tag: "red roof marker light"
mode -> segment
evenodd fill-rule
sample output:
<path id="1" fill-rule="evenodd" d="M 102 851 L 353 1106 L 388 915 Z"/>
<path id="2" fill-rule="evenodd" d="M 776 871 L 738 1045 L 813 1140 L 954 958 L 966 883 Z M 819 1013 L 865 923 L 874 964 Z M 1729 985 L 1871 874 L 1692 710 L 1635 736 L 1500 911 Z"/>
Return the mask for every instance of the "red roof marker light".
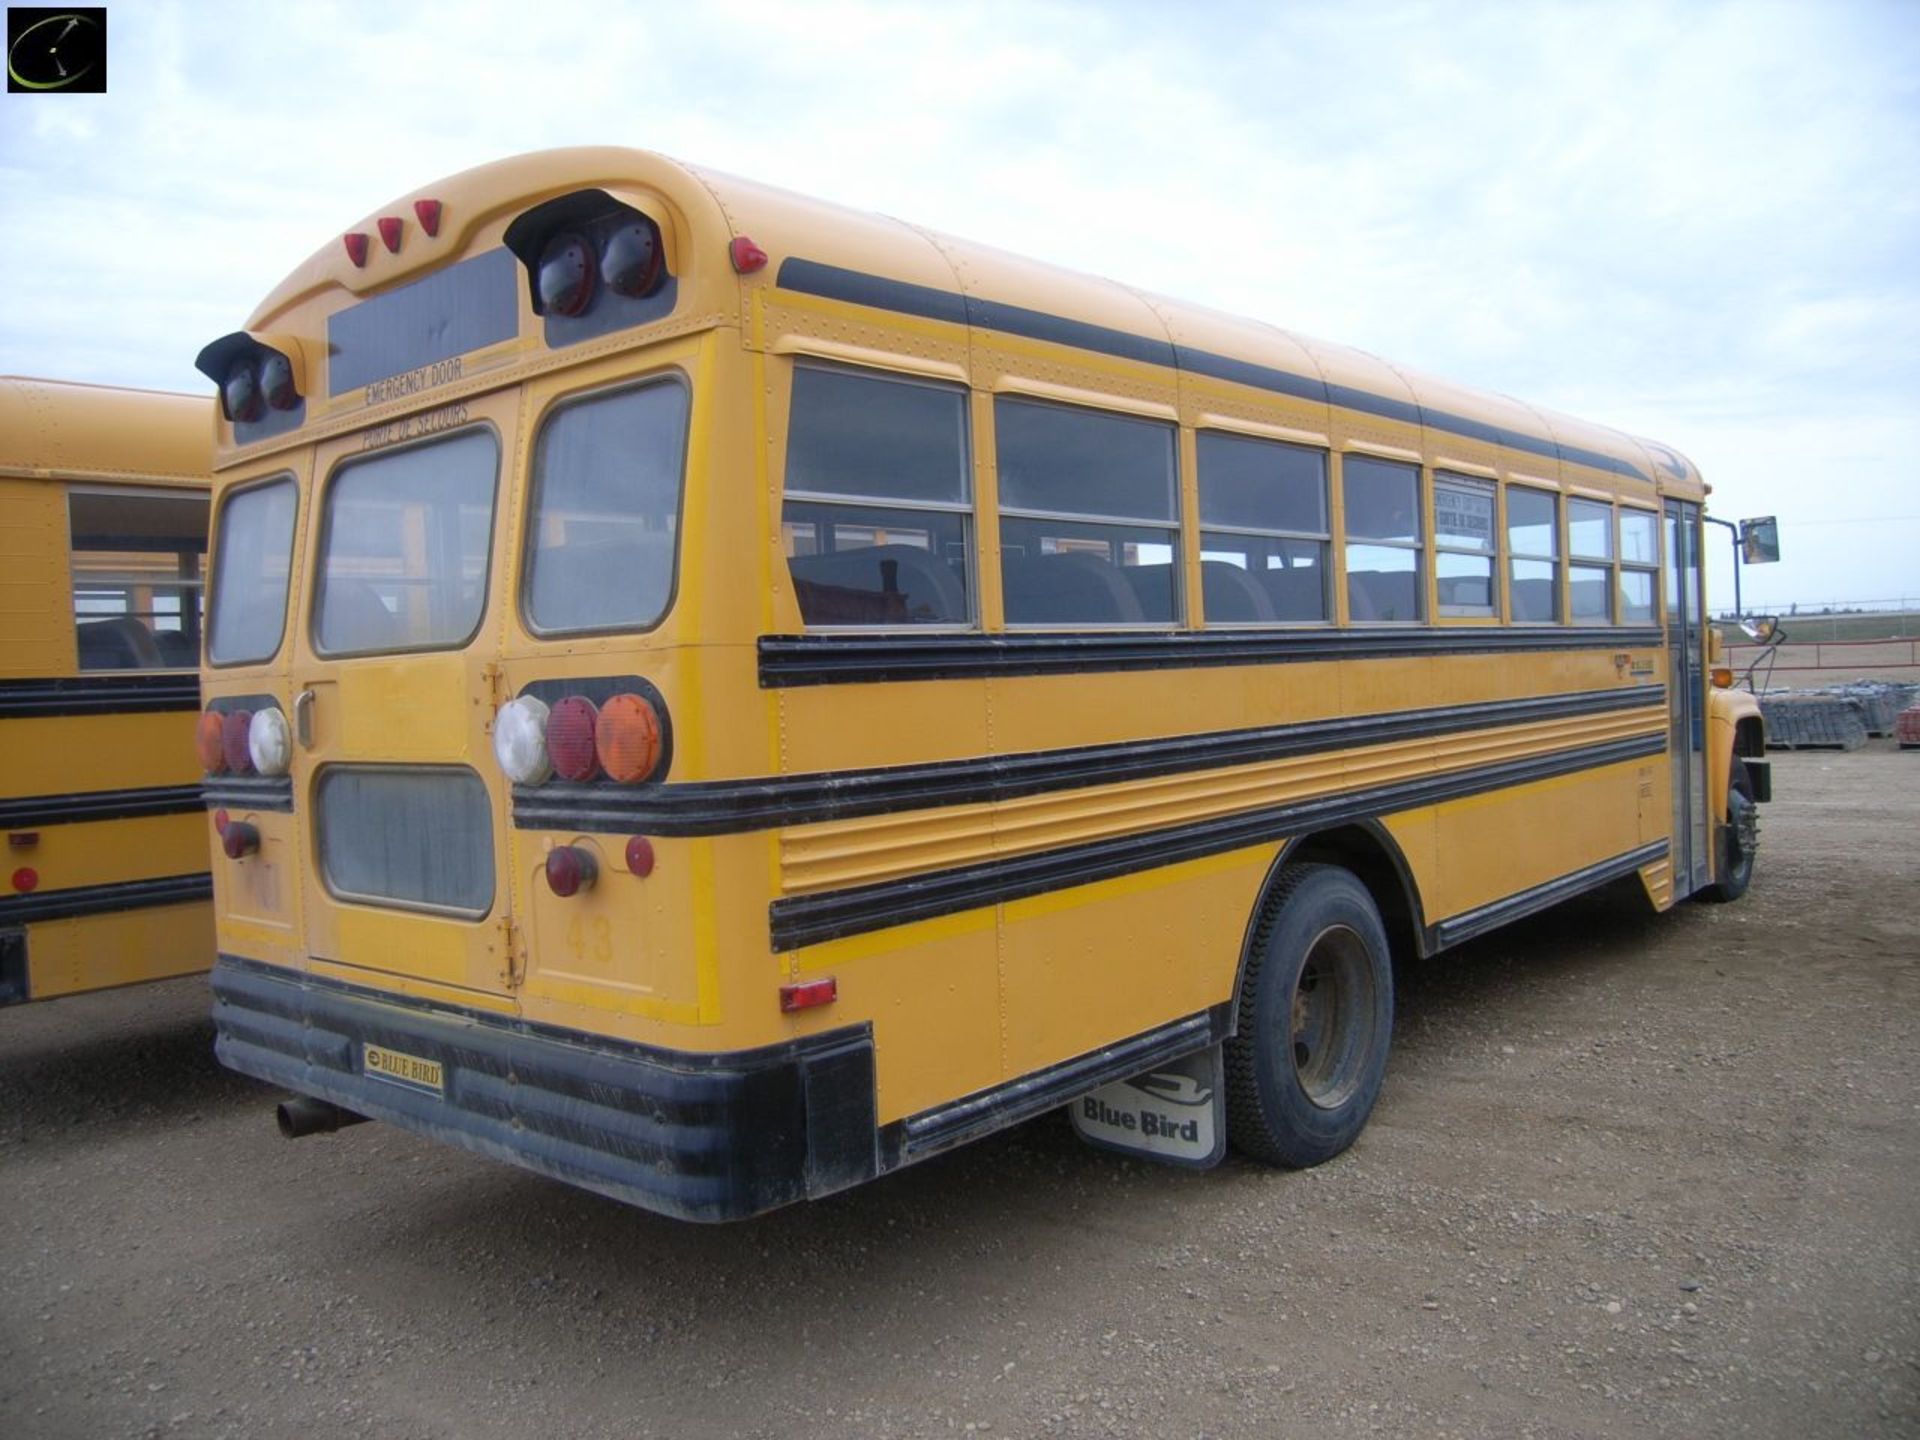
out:
<path id="1" fill-rule="evenodd" d="M 364 268 L 368 258 L 370 242 L 368 235 L 362 232 L 349 232 L 342 237 L 345 248 L 353 265 L 358 268 Z"/>
<path id="2" fill-rule="evenodd" d="M 380 217 L 376 223 L 383 243 L 390 253 L 398 253 L 402 242 L 403 222 L 399 217 Z"/>
<path id="3" fill-rule="evenodd" d="M 765 267 L 769 258 L 766 252 L 747 236 L 738 236 L 730 242 L 730 256 L 733 267 L 739 274 L 755 273 Z"/>
<path id="4" fill-rule="evenodd" d="M 421 199 L 414 202 L 413 209 L 424 233 L 430 238 L 437 236 L 441 220 L 442 208 L 441 202 L 435 199 Z"/>

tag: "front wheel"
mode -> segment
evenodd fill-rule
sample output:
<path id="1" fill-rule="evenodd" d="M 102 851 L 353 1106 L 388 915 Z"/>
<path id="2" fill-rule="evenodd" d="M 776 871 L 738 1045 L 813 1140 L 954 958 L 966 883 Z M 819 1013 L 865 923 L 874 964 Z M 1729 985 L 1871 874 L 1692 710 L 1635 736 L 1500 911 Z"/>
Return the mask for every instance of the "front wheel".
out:
<path id="1" fill-rule="evenodd" d="M 1224 1046 L 1229 1137 L 1242 1154 L 1268 1163 L 1297 1169 L 1318 1164 L 1348 1149 L 1367 1122 L 1383 1081 L 1392 1028 L 1392 973 L 1385 927 L 1367 889 L 1352 873 L 1334 866 L 1306 863 L 1284 871 L 1268 900 L 1252 945 L 1242 989 L 1237 1033 Z"/>
<path id="2" fill-rule="evenodd" d="M 1716 879 L 1703 891 L 1707 899 L 1719 902 L 1732 902 L 1744 895 L 1751 884 L 1758 843 L 1758 808 L 1746 767 L 1737 755 L 1733 758 L 1727 801 L 1727 821 L 1717 830 Z"/>

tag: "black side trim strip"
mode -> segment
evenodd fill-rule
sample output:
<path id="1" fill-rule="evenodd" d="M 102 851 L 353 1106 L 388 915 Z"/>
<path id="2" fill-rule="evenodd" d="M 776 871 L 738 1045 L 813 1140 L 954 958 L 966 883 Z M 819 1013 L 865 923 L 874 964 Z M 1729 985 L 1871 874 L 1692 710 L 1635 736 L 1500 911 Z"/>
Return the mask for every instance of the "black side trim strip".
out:
<path id="1" fill-rule="evenodd" d="M 638 787 L 606 782 L 549 782 L 513 788 L 513 817 L 516 828 L 665 835 L 708 835 L 805 824 L 939 806 L 987 803 L 1033 794 L 1246 764 L 1286 757 L 1510 725 L 1664 705 L 1665 687 L 1657 684 L 1324 720 L 1141 741 L 862 770 Z"/>
<path id="2" fill-rule="evenodd" d="M 1664 752 L 1667 737 L 1661 732 L 1531 758 L 1456 771 L 1022 856 L 995 860 L 880 883 L 776 900 L 769 908 L 773 948 L 783 951 L 1223 853 L 1325 827 L 1413 809 Z"/>
<path id="3" fill-rule="evenodd" d="M 224 807 L 244 810 L 289 813 L 294 809 L 292 776 L 240 776 L 224 775 L 207 777 L 197 788 L 199 802 L 210 808 Z"/>
<path id="4" fill-rule="evenodd" d="M 1230 1032 L 1231 1005 L 1223 1004 L 908 1118 L 886 1128 L 882 1143 L 890 1164 L 907 1164 L 1024 1120 L 1065 1103 L 1113 1081 L 1125 1079 L 1221 1042 Z"/>
<path id="5" fill-rule="evenodd" d="M 24 925 L 60 919 L 207 900 L 213 895 L 210 872 L 188 874 L 0 897 L 0 925 Z"/>
<path id="6" fill-rule="evenodd" d="M 22 797 L 0 800 L 0 829 L 23 829 L 41 826 L 192 812 L 202 809 L 199 785 L 183 785 Z"/>
<path id="7" fill-rule="evenodd" d="M 762 688 L 827 684 L 866 683 L 1417 657 L 1431 655 L 1546 653 L 1595 649 L 1630 651 L 1661 647 L 1665 637 L 1659 628 L 1479 627 L 1407 629 L 1161 632 L 1157 633 L 1057 632 L 928 635 L 894 634 L 770 635 L 759 638 L 759 677 Z"/>
<path id="8" fill-rule="evenodd" d="M 1204 351 L 1027 308 L 891 279 L 792 256 L 781 263 L 777 283 L 781 288 L 854 304 L 984 329 L 1205 375 L 1278 393 L 1498 444 L 1527 453 L 1569 461 L 1640 480 L 1649 478 L 1635 465 L 1617 457 L 1419 405 L 1409 401 Z"/>
<path id="9" fill-rule="evenodd" d="M 11 801 L 0 801 L 0 829 L 30 829 L 34 826 L 76 826 L 87 820 L 126 820 L 150 814 L 189 814 L 200 807 L 200 785 L 149 785 L 140 789 L 98 789 L 73 795 L 24 795 Z"/>
<path id="10" fill-rule="evenodd" d="M 0 719 L 192 710 L 199 707 L 198 677 L 195 673 L 163 672 L 118 672 L 98 675 L 0 680 Z"/>
<path id="11" fill-rule="evenodd" d="M 1431 929 L 1431 950 L 1444 949 L 1632 873 L 1669 855 L 1669 842 L 1663 839 L 1442 921 Z"/>

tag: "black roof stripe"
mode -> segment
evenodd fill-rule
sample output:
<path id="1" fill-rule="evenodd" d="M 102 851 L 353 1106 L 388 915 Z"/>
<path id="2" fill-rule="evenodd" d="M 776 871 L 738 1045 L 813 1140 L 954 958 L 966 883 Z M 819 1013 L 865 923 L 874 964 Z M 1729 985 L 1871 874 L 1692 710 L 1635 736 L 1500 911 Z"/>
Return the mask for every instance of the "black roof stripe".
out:
<path id="1" fill-rule="evenodd" d="M 1628 460 L 1464 416 L 1428 409 L 1410 401 L 1156 339 L 1017 306 L 882 277 L 798 257 L 783 260 L 776 283 L 786 290 L 956 324 L 963 324 L 1193 373 L 1498 445 L 1550 459 L 1561 459 L 1642 481 L 1650 478 Z"/>

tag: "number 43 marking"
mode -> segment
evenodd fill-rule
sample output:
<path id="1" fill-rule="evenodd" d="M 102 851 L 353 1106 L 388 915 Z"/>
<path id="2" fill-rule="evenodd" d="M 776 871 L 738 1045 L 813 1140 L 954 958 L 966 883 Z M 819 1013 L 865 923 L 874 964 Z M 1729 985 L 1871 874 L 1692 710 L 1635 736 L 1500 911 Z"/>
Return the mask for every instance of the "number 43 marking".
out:
<path id="1" fill-rule="evenodd" d="M 610 921 L 606 916 L 586 917 L 576 916 L 570 923 L 567 930 L 567 945 L 577 961 L 590 961 L 602 965 L 610 965 L 613 958 L 613 950 Z"/>

